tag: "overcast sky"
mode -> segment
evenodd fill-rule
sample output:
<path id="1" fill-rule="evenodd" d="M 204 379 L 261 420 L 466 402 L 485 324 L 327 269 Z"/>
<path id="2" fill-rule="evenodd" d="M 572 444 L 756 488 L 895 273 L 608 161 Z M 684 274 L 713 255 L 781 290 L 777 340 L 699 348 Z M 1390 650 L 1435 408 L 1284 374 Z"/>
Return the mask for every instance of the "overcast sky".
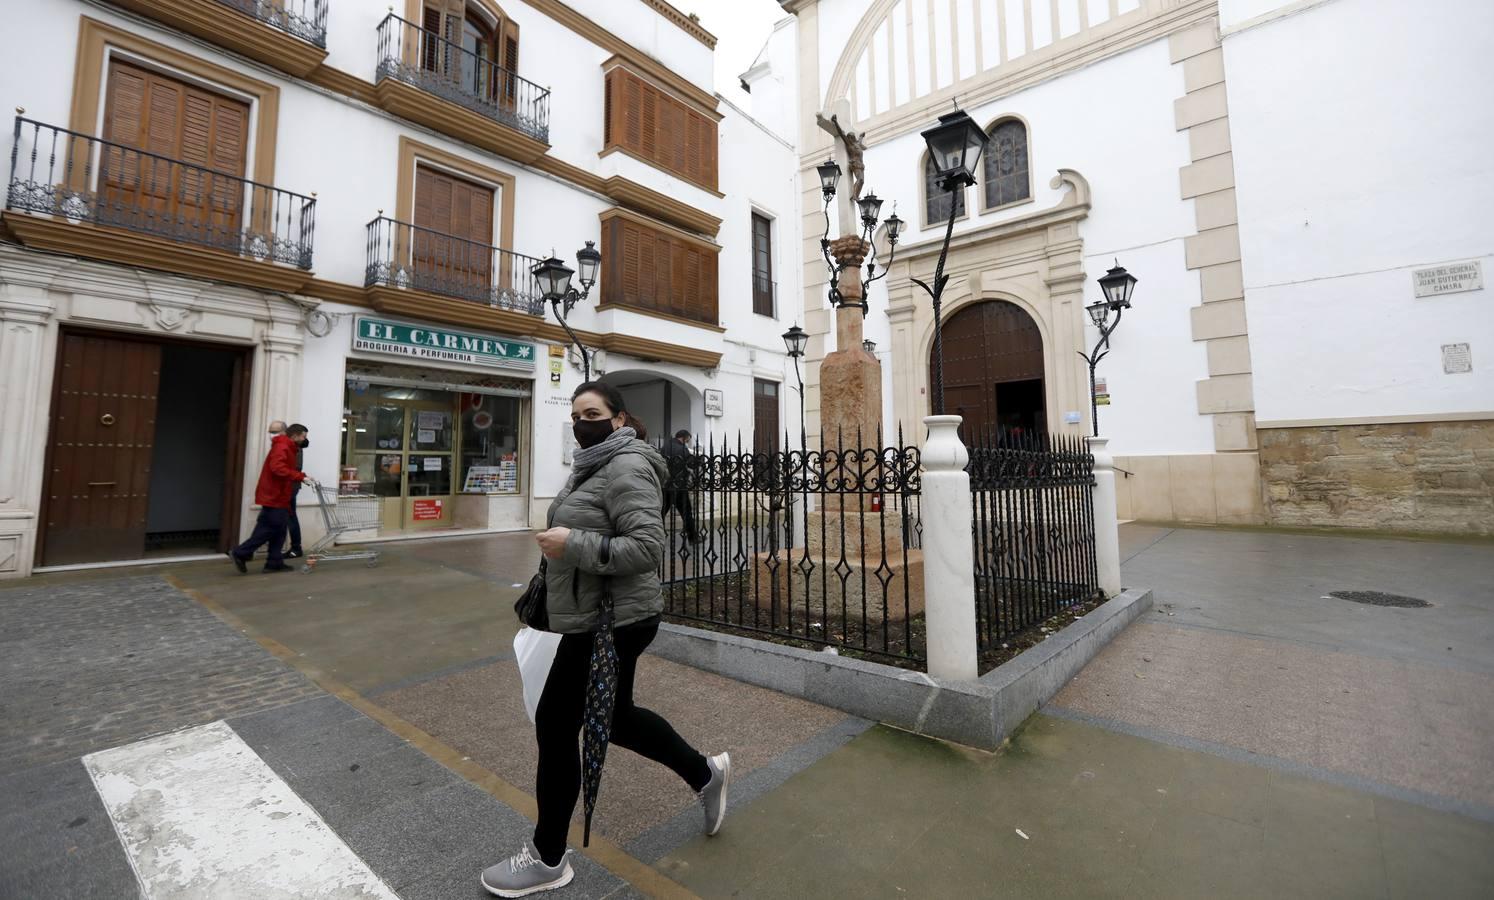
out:
<path id="1" fill-rule="evenodd" d="M 738 85 L 738 76 L 749 68 L 766 41 L 775 23 L 787 16 L 776 0 L 671 0 L 672 4 L 686 13 L 697 13 L 703 27 L 717 37 L 715 80 L 716 90 L 736 103 L 744 102 L 745 96 Z"/>

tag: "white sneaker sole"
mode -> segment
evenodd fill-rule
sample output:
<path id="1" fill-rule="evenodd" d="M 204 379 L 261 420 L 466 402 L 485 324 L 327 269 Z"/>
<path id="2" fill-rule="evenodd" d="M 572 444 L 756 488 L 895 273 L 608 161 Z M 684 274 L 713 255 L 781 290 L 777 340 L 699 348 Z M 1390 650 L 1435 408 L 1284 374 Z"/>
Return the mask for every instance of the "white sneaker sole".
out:
<path id="1" fill-rule="evenodd" d="M 725 758 L 725 765 L 723 769 L 723 781 L 720 808 L 717 819 L 706 833 L 707 836 L 715 836 L 721 828 L 728 806 L 728 796 L 731 783 L 731 777 L 732 773 L 729 753 L 722 754 Z"/>
<path id="2" fill-rule="evenodd" d="M 574 879 L 574 869 L 567 863 L 564 873 L 557 880 L 520 890 L 506 890 L 493 887 L 486 882 L 485 877 L 480 876 L 480 880 L 484 889 L 494 895 L 507 898 L 517 898 L 560 888 L 569 884 Z"/>

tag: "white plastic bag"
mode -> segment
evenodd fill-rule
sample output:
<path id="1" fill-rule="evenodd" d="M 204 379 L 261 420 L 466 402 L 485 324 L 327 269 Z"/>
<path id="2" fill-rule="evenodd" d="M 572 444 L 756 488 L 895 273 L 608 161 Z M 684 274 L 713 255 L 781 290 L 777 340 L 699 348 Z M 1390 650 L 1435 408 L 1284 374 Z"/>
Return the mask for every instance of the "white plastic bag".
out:
<path id="1" fill-rule="evenodd" d="M 535 722 L 537 709 L 561 638 L 561 634 L 524 627 L 517 632 L 514 641 L 514 650 L 521 676 L 526 712 L 531 723 Z"/>

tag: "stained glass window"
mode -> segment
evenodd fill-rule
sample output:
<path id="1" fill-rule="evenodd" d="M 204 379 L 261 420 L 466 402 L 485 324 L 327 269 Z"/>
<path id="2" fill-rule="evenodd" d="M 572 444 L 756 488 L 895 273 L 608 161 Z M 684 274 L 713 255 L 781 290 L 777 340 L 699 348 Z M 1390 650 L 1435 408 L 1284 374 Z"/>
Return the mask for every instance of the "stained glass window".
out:
<path id="1" fill-rule="evenodd" d="M 1030 180 L 1027 133 L 1022 121 L 1014 119 L 1005 119 L 996 123 L 988 132 L 990 139 L 983 158 L 984 207 L 990 208 L 1028 199 L 1030 195 Z"/>

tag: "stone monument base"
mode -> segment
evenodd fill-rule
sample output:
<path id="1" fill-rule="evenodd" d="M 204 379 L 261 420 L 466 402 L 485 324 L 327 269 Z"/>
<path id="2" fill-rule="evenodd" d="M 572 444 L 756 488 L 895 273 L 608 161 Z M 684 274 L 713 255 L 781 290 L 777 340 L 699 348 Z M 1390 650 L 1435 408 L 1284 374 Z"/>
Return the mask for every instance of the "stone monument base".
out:
<path id="1" fill-rule="evenodd" d="M 808 559 L 812 567 L 806 583 L 803 547 L 794 552 L 780 551 L 777 556 L 764 552 L 754 556 L 756 604 L 761 610 L 777 609 L 780 614 L 791 612 L 798 622 L 807 616 L 812 622 L 822 615 L 837 623 L 844 617 L 848 622 L 860 623 L 864 598 L 866 623 L 900 622 L 924 612 L 924 571 L 922 550 L 913 549 L 890 552 L 886 558 L 868 556 L 866 560 L 846 558 L 843 563 L 839 553 L 826 557 L 811 552 Z"/>

